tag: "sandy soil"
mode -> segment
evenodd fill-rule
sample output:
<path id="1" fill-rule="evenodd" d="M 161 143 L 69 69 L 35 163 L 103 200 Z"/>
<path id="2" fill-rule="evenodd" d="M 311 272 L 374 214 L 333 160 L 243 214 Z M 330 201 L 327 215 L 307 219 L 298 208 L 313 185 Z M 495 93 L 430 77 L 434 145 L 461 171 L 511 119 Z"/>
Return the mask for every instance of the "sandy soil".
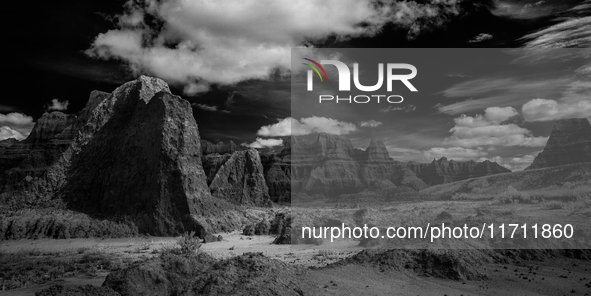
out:
<path id="1" fill-rule="evenodd" d="M 483 264 L 480 270 L 488 276 L 488 280 L 474 281 L 454 281 L 418 275 L 410 271 L 384 270 L 370 266 L 348 265 L 326 268 L 312 268 L 298 278 L 308 295 L 474 295 L 591 295 L 591 262 L 571 259 L 555 259 L 544 262 L 532 262 L 524 261 L 509 265 Z M 268 257 L 295 264 L 313 267 L 321 267 L 361 251 L 356 242 L 340 242 L 337 251 L 326 246 L 295 245 L 272 245 L 273 236 L 243 236 L 238 232 L 222 234 L 225 240 L 219 242 L 203 244 L 201 249 L 217 258 L 225 258 L 247 252 L 262 252 Z M 54 253 L 62 252 L 76 254 L 75 250 L 82 248 L 100 249 L 107 254 L 117 255 L 137 260 L 156 255 L 155 250 L 176 244 L 176 238 L 148 237 L 150 238 L 114 239 L 26 240 L 1 242 L 0 247 L 5 253 L 15 252 Z M 3 295 L 31 295 L 54 284 L 77 285 L 84 284 L 101 285 L 108 272 L 97 272 L 93 277 L 81 276 L 73 278 L 65 278 L 42 285 L 0 292 Z"/>

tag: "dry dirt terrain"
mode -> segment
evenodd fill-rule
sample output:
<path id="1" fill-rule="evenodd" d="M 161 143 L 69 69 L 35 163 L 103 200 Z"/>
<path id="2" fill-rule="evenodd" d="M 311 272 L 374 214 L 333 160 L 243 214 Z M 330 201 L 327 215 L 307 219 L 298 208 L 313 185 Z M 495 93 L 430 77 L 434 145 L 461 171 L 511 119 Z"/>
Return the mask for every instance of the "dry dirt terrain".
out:
<path id="1" fill-rule="evenodd" d="M 498 251 L 466 250 L 384 250 L 377 246 L 371 251 L 359 246 L 359 240 L 339 240 L 333 243 L 325 241 L 318 245 L 274 245 L 275 235 L 262 235 L 246 236 L 240 232 L 222 233 L 223 241 L 202 244 L 197 253 L 210 255 L 205 259 L 222 277 L 227 272 L 241 281 L 250 276 L 263 278 L 250 283 L 253 287 L 269 285 L 263 279 L 270 276 L 278 276 L 271 281 L 279 286 L 269 286 L 269 294 L 320 295 L 588 295 L 591 291 L 591 258 L 586 251 L 571 251 L 510 250 Z M 2 268 L 3 295 L 32 295 L 55 285 L 72 286 L 87 285 L 102 286 L 109 273 L 123 272 L 128 268 L 164 261 L 163 256 L 178 247 L 178 238 L 164 237 L 137 237 L 110 239 L 65 239 L 9 240 L 0 242 Z M 499 204 L 488 201 L 447 201 L 443 202 L 414 202 L 363 210 L 362 223 L 381 221 L 387 217 L 391 223 L 413 218 L 436 221 L 443 211 L 449 213 L 446 221 L 463 221 L 471 216 L 484 215 L 483 219 L 494 219 L 501 212 L 508 212 L 515 218 L 540 217 L 544 218 L 576 216 L 582 211 L 577 203 L 568 203 L 558 208 L 549 207 L 544 204 L 526 205 L 517 203 Z M 361 209 L 325 209 L 315 210 L 294 208 L 293 213 L 302 217 L 304 221 L 318 221 L 327 215 L 349 225 L 356 225 L 355 216 Z M 250 290 L 218 290 L 218 279 L 206 283 L 211 295 L 235 294 L 248 295 Z M 242 277 L 237 270 L 244 270 Z"/>

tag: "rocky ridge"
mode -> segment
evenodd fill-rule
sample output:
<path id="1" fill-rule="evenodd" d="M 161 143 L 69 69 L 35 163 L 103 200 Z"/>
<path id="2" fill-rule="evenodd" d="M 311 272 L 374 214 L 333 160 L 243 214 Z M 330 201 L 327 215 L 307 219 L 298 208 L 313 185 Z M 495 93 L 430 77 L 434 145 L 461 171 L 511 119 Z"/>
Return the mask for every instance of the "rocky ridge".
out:
<path id="1" fill-rule="evenodd" d="M 467 161 L 459 161 L 449 160 L 445 157 L 441 157 L 438 161 L 434 159 L 430 164 L 407 162 L 407 167 L 416 174 L 416 176 L 425 182 L 429 186 L 454 182 L 467 179 L 480 177 L 503 173 L 511 172 L 510 170 L 497 164 L 498 163 L 486 160 L 482 162 L 477 162 L 473 160 Z"/>
<path id="2" fill-rule="evenodd" d="M 42 117 L 27 140 L 7 146 L 0 158 L 2 169 L 1 184 L 20 184 L 20 188 L 3 188 L 36 196 L 48 196 L 65 200 L 70 208 L 98 218 L 128 219 L 135 223 L 141 232 L 156 235 L 176 235 L 185 231 L 194 230 L 203 237 L 208 233 L 237 229 L 242 222 L 235 206 L 210 194 L 205 173 L 202 168 L 201 149 L 199 134 L 189 102 L 171 94 L 167 84 L 159 79 L 142 76 L 135 80 L 124 84 L 111 93 L 93 92 L 85 109 L 76 116 L 53 112 Z M 16 150 L 24 156 L 22 160 L 11 162 L 12 167 L 5 165 L 13 160 L 9 150 Z M 37 151 L 44 153 L 53 152 L 43 163 L 26 160 L 39 158 Z M 58 147 L 52 150 L 47 147 L 36 149 L 39 145 L 52 145 Z"/>
<path id="3" fill-rule="evenodd" d="M 204 160 L 204 166 L 206 170 L 209 188 L 212 195 L 238 205 L 258 206 L 267 207 L 271 206 L 271 201 L 269 195 L 269 191 L 265 181 L 264 171 L 259 154 L 255 149 L 249 149 L 248 150 L 236 151 L 231 154 L 219 155 L 218 153 L 207 155 Z"/>
<path id="4" fill-rule="evenodd" d="M 591 125 L 586 118 L 575 118 L 571 119 L 563 119 L 556 121 L 549 138 L 543 151 L 537 155 L 532 164 L 525 170 L 557 166 L 562 165 L 577 163 L 591 162 Z"/>

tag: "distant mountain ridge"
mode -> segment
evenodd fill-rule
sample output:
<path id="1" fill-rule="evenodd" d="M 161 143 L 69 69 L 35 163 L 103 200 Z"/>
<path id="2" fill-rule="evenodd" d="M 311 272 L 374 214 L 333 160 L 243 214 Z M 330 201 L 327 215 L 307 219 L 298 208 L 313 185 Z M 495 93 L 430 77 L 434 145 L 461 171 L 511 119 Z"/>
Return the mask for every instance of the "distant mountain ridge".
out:
<path id="1" fill-rule="evenodd" d="M 372 189 L 379 185 L 394 188 L 418 190 L 424 189 L 429 186 L 496 174 L 505 173 L 511 171 L 494 162 L 486 161 L 482 162 L 470 161 L 449 161 L 444 157 L 427 164 L 399 162 L 390 157 L 386 147 L 383 142 L 373 139 L 365 150 L 354 148 L 350 140 L 342 136 L 320 133 L 314 141 L 303 141 L 311 137 L 292 137 L 290 142 L 292 166 L 292 186 L 298 193 L 331 195 L 348 194 Z"/>
<path id="2" fill-rule="evenodd" d="M 407 163 L 407 165 L 416 175 L 420 179 L 430 186 L 454 182 L 467 179 L 511 172 L 510 170 L 496 163 L 488 160 L 481 162 L 477 162 L 473 160 L 465 161 L 459 161 L 449 160 L 445 157 L 442 157 L 436 161 L 435 159 L 430 163 L 426 164 L 422 163 Z"/>

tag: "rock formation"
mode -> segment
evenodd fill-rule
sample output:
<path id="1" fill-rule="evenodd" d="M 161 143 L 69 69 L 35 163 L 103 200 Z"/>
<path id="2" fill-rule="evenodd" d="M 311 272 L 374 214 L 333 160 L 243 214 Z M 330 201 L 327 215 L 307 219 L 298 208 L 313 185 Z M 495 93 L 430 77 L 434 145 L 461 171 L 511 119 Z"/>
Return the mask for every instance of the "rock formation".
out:
<path id="1" fill-rule="evenodd" d="M 25 192 L 33 196 L 57 198 L 63 198 L 71 209 L 85 213 L 97 218 L 122 219 L 134 222 L 140 232 L 156 235 L 177 235 L 185 231 L 195 230 L 202 237 L 209 233 L 234 229 L 240 226 L 239 216 L 230 213 L 235 207 L 225 201 L 211 196 L 202 166 L 199 132 L 189 103 L 177 96 L 171 94 L 167 85 L 163 80 L 143 76 L 119 87 L 112 93 L 92 92 L 85 108 L 75 116 L 56 112 L 46 114 L 39 120 L 28 138 L 21 142 L 3 143 L 0 158 L 0 185 L 4 191 Z"/>
<path id="2" fill-rule="evenodd" d="M 237 151 L 231 154 L 221 155 L 217 154 L 211 154 L 206 156 L 204 162 L 206 169 L 209 186 L 212 195 L 218 198 L 223 199 L 238 205 L 246 205 L 267 207 L 271 205 L 269 195 L 269 191 L 265 182 L 264 171 L 259 154 L 254 148 L 249 150 Z"/>
<path id="3" fill-rule="evenodd" d="M 188 102 L 171 94 L 165 82 L 159 79 L 142 76 L 136 80 L 122 85 L 98 105 L 90 115 L 80 134 L 59 161 L 59 166 L 50 172 L 56 175 L 64 173 L 64 180 L 59 189 L 60 194 L 72 208 L 98 216 L 123 216 L 131 218 L 142 232 L 154 235 L 174 235 L 190 230 L 197 230 L 201 236 L 212 230 L 203 219 L 209 216 L 220 216 L 229 205 L 211 196 L 206 183 L 206 177 L 202 167 L 199 133 Z"/>
<path id="4" fill-rule="evenodd" d="M 49 113 L 45 113 L 36 123 L 28 137 L 22 141 L 6 141 L 5 147 L 0 150 L 0 192 L 16 192 L 28 189 L 37 184 L 29 184 L 34 178 L 42 178 L 45 174 L 47 170 L 61 155 L 69 146 L 73 138 L 66 130 L 72 129 L 76 121 L 76 115 L 69 115 L 56 111 Z M 36 191 L 39 189 L 32 188 Z"/>
<path id="5" fill-rule="evenodd" d="M 574 118 L 572 119 L 562 119 L 557 121 L 552 130 L 549 138 L 543 151 L 537 155 L 532 164 L 526 170 L 570 164 L 576 163 L 591 162 L 591 126 L 588 119 L 582 118 Z"/>
<path id="6" fill-rule="evenodd" d="M 97 105 L 108 97 L 108 93 L 93 90 L 84 109 L 75 115 L 70 115 L 57 111 L 46 113 L 38 120 L 27 138 L 20 142 L 13 139 L 2 141 L 0 152 L 0 192 L 26 193 L 34 195 L 46 195 L 51 194 L 51 188 L 47 187 L 47 183 L 52 183 L 47 174 L 48 169 L 53 166 L 68 148 L 86 122 Z"/>
<path id="7" fill-rule="evenodd" d="M 511 171 L 499 165 L 495 162 L 491 162 L 487 160 L 481 162 L 477 162 L 472 160 L 468 161 L 454 161 L 443 157 L 435 161 L 435 158 L 430 164 L 410 162 L 406 166 L 414 172 L 416 176 L 430 186 L 458 181 L 473 178 L 509 172 Z"/>
<path id="8" fill-rule="evenodd" d="M 280 153 L 261 154 L 261 159 L 263 164 L 265 180 L 268 188 L 270 197 L 272 201 L 282 203 L 287 203 L 291 202 L 291 151 L 290 138 L 284 139 L 284 147 Z"/>
<path id="9" fill-rule="evenodd" d="M 411 193 L 433 185 L 501 173 L 511 171 L 493 162 L 487 161 L 481 162 L 469 161 L 465 162 L 449 161 L 445 157 L 428 164 L 410 162 L 405 164 L 394 160 L 390 157 L 386 147 L 381 141 L 371 140 L 369 145 L 365 150 L 354 148 L 349 140 L 340 136 L 324 134 L 318 134 L 316 140 L 307 142 L 305 137 L 293 137 L 291 141 L 292 177 L 292 188 L 299 198 L 301 193 L 308 195 L 317 194 L 332 198 L 340 196 L 339 200 L 376 196 L 370 193 L 374 191 L 389 200 L 417 195 Z"/>
<path id="10" fill-rule="evenodd" d="M 320 133 L 314 141 L 308 142 L 302 137 L 293 137 L 290 144 L 291 148 L 292 172 L 292 188 L 296 194 L 303 193 L 309 195 L 319 194 L 331 198 L 344 194 L 351 194 L 373 189 L 377 183 L 381 184 L 385 181 L 393 187 L 399 186 L 411 188 L 417 190 L 427 186 L 415 176 L 413 172 L 406 169 L 403 163 L 395 161 L 390 157 L 384 143 L 372 139 L 367 149 L 363 150 L 354 148 L 349 139 L 339 136 Z"/>

